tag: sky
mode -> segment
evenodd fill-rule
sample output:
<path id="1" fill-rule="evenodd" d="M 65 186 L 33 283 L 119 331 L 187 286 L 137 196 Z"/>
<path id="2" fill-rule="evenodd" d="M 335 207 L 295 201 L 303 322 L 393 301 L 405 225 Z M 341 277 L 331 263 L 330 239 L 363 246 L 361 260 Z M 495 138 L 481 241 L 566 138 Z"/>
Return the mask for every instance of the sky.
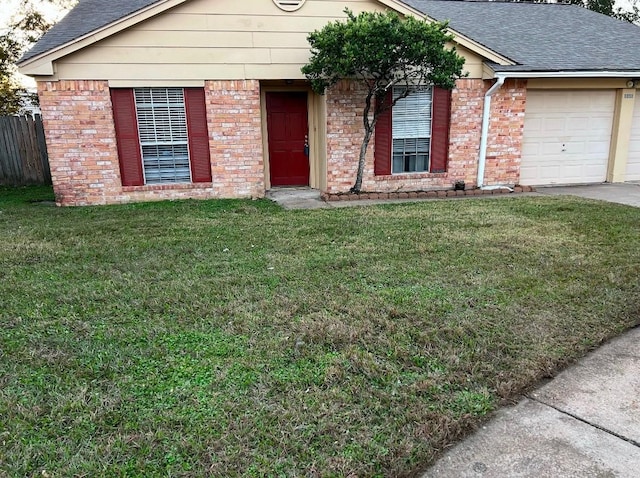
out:
<path id="1" fill-rule="evenodd" d="M 18 12 L 20 4 L 20 0 L 2 0 L 2 6 L 0 9 L 0 33 L 6 31 L 8 25 L 14 15 Z M 61 16 L 61 11 L 56 7 L 45 1 L 38 1 L 40 0 L 34 2 L 49 19 L 56 20 Z M 26 87 L 31 89 L 35 88 L 35 81 L 31 78 L 18 74 L 19 81 Z"/>
<path id="2" fill-rule="evenodd" d="M 0 30 L 5 30 L 12 16 L 19 10 L 20 0 L 2 0 L 2 6 L 0 9 Z M 60 14 L 60 10 L 56 7 L 50 4 L 49 2 L 36 0 L 34 4 L 40 7 L 43 12 L 49 17 L 47 18 L 56 19 Z"/>

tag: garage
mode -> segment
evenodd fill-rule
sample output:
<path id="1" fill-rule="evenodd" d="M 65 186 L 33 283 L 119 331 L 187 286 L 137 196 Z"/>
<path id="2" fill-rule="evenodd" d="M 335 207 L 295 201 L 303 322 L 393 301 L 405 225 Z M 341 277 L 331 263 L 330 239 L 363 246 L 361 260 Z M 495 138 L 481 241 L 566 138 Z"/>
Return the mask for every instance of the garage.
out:
<path id="1" fill-rule="evenodd" d="M 598 183 L 606 180 L 615 103 L 615 92 L 611 90 L 530 90 L 527 94 L 527 98 L 524 127 L 520 183 L 524 185 L 551 185 Z"/>
<path id="2" fill-rule="evenodd" d="M 628 159 L 626 174 L 626 181 L 640 181 L 640 101 L 636 98 L 635 102 L 632 125 L 632 129 L 629 148 Z"/>

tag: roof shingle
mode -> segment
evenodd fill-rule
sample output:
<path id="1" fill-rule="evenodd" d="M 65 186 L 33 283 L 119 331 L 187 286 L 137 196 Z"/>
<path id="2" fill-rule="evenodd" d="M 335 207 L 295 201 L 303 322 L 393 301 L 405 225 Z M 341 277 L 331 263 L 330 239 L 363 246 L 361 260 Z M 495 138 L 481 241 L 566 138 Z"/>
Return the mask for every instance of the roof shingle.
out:
<path id="1" fill-rule="evenodd" d="M 452 29 L 517 63 L 513 66 L 492 65 L 496 71 L 640 71 L 640 27 L 599 14 L 574 5 L 516 2 L 445 0 L 401 0 L 406 4 L 437 20 L 448 20 Z M 21 58 L 21 63 L 80 38 L 159 1 L 155 0 L 80 0 L 77 6 L 73 9 Z"/>
<path id="2" fill-rule="evenodd" d="M 627 71 L 640 70 L 640 30 L 638 26 L 602 15 L 575 5 L 516 2 L 459 1 L 447 0 L 402 0 L 407 4 L 439 21 L 449 20 L 449 26 L 456 31 L 516 62 L 517 66 L 504 66 L 494 65 L 496 71 L 586 71 Z"/>
<path id="3" fill-rule="evenodd" d="M 158 2 L 158 0 L 112 0 L 108 1 L 100 0 L 81 0 L 78 4 L 43 36 L 18 62 L 23 62 L 54 49 L 110 24 L 148 6 Z"/>

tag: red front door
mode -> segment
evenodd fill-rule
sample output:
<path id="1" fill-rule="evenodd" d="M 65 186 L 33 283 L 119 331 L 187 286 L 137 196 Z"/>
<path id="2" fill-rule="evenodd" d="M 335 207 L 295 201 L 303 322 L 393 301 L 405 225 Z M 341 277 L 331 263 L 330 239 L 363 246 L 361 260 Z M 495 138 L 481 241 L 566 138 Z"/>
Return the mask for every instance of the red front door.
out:
<path id="1" fill-rule="evenodd" d="M 272 186 L 309 186 L 309 169 L 308 146 L 308 125 L 307 92 L 267 92 L 266 97 L 270 176 Z"/>

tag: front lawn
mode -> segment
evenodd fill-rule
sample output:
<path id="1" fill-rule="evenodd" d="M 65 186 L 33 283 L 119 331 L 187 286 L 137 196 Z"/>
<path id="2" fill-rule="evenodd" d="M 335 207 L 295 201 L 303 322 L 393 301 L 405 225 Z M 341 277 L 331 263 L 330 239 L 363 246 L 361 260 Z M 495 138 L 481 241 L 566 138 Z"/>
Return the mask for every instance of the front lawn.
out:
<path id="1" fill-rule="evenodd" d="M 0 189 L 0 476 L 404 476 L 420 473 L 443 448 L 460 438 L 491 411 L 612 336 L 640 322 L 640 209 L 571 198 L 514 197 L 491 200 L 458 200 L 310 211 L 284 211 L 267 201 L 185 201 L 106 207 L 56 208 L 30 200 L 51 199 L 48 189 Z"/>

